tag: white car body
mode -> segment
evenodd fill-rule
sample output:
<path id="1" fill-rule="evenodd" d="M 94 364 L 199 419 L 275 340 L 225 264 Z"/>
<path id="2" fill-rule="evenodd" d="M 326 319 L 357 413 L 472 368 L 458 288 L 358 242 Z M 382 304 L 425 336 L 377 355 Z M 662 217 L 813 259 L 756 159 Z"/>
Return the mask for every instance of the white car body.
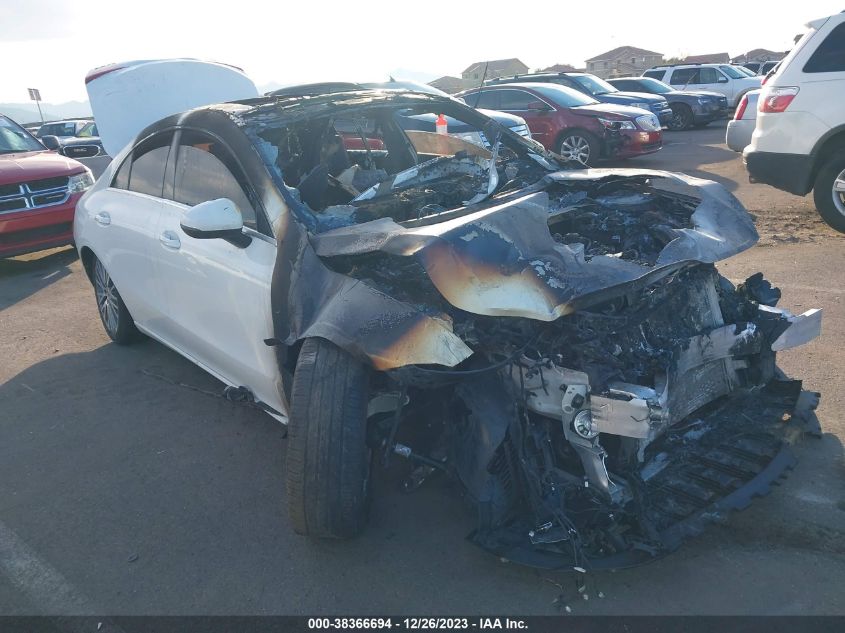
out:
<path id="1" fill-rule="evenodd" d="M 145 127 L 167 116 L 210 104 L 257 97 L 259 93 L 254 83 L 238 68 L 224 64 L 191 59 L 166 59 L 133 61 L 93 69 L 86 77 L 86 87 L 104 148 L 109 155 L 115 156 Z"/>
<path id="2" fill-rule="evenodd" d="M 262 342 L 273 337 L 270 303 L 270 283 L 276 256 L 276 241 L 269 237 L 244 228 L 254 239 L 248 248 L 240 248 L 221 240 L 198 240 L 186 238 L 180 229 L 180 221 L 189 207 L 174 201 L 111 187 L 115 172 L 131 151 L 128 147 L 114 159 L 109 167 L 78 203 L 74 223 L 74 239 L 79 252 L 89 248 L 103 263 L 116 285 L 139 330 L 189 359 L 229 386 L 248 388 L 258 401 L 269 406 L 277 418 L 283 419 L 287 409 L 282 392 L 277 361 L 272 347 Z"/>
<path id="3" fill-rule="evenodd" d="M 799 90 L 785 112 L 772 113 L 758 112 L 757 122 L 749 151 L 797 154 L 811 154 L 820 140 L 833 129 L 845 126 L 845 72 L 805 73 L 804 67 L 818 45 L 833 29 L 845 22 L 845 13 L 807 23 L 808 30 L 802 38 L 784 60 L 774 76 L 763 87 L 761 101 L 765 100 L 775 89 L 798 86 Z"/>
<path id="4" fill-rule="evenodd" d="M 726 143 L 730 149 L 736 152 L 742 152 L 747 145 L 751 142 L 751 138 L 755 128 L 757 113 L 758 101 L 760 90 L 753 90 L 746 93 L 747 105 L 740 119 L 734 118 L 729 121 L 727 125 L 726 136 Z"/>
<path id="5" fill-rule="evenodd" d="M 732 106 L 737 107 L 742 96 L 747 92 L 761 87 L 761 76 L 750 77 L 735 69 L 729 64 L 680 64 L 672 66 L 658 66 L 644 72 L 643 76 L 652 77 L 666 83 L 679 90 L 700 90 L 716 92 L 724 95 Z M 742 77 L 730 77 L 731 70 Z M 700 73 L 705 68 L 706 77 L 701 78 Z M 698 70 L 698 75 L 690 78 L 690 74 Z"/>

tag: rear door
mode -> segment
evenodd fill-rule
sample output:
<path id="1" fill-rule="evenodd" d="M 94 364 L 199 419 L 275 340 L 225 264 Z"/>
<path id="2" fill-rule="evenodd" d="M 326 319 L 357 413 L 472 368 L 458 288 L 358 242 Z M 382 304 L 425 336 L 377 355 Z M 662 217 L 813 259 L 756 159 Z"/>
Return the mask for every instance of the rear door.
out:
<path id="1" fill-rule="evenodd" d="M 548 147 L 547 142 L 553 141 L 556 129 L 555 125 L 554 108 L 540 97 L 524 90 L 516 89 L 503 89 L 499 91 L 499 109 L 524 118 L 535 140 Z M 544 109 L 529 108 L 529 104 L 542 104 Z"/>
<path id="2" fill-rule="evenodd" d="M 155 333 L 161 326 L 161 318 L 165 309 L 155 276 L 153 245 L 157 243 L 156 229 L 163 206 L 162 195 L 165 171 L 173 137 L 171 130 L 153 136 L 139 143 L 126 157 L 116 172 L 109 187 L 94 193 L 84 207 L 96 229 L 90 236 L 95 255 L 103 262 L 134 319 L 138 325 Z"/>
<path id="3" fill-rule="evenodd" d="M 228 384 L 248 387 L 260 401 L 281 412 L 285 411 L 274 350 L 263 342 L 273 336 L 270 302 L 270 284 L 277 250 L 258 198 L 229 149 L 216 136 L 193 130 L 182 130 L 177 138 L 175 155 L 171 161 L 172 190 L 163 205 L 156 231 L 156 261 L 168 312 L 165 335 L 167 342 Z M 243 216 L 245 230 L 253 239 L 247 247 L 239 247 L 223 239 L 197 239 L 186 235 L 179 225 L 185 211 L 196 204 L 217 198 L 228 198 L 234 202 Z"/>

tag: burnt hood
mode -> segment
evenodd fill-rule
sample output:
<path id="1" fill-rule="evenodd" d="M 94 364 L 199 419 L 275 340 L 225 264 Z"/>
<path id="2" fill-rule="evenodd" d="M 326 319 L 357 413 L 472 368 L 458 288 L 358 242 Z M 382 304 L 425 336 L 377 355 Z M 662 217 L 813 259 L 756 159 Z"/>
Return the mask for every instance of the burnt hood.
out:
<path id="1" fill-rule="evenodd" d="M 624 169 L 588 169 L 556 172 L 547 177 L 545 190 L 536 191 L 462 216 L 426 226 L 407 227 L 386 218 L 308 236 L 315 253 L 320 258 L 361 255 L 378 252 L 404 258 L 415 257 L 439 293 L 455 308 L 479 315 L 517 317 L 548 321 L 641 287 L 692 263 L 713 263 L 739 253 L 756 243 L 758 236 L 751 217 L 734 196 L 717 183 L 674 173 L 652 170 Z M 698 203 L 689 217 L 689 227 L 669 229 L 672 236 L 652 263 L 629 261 L 617 254 L 587 255 L 582 244 L 567 244 L 554 239 L 549 226 L 576 208 L 579 202 L 558 194 L 561 190 L 588 182 L 601 186 L 615 180 L 649 178 L 693 187 Z M 623 207 L 626 203 L 624 195 L 612 203 Z"/>

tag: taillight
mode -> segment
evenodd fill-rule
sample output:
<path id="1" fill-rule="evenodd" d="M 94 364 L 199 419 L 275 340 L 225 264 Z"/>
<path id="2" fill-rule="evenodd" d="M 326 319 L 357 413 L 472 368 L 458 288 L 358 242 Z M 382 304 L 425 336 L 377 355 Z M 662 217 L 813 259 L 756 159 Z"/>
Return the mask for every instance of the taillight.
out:
<path id="1" fill-rule="evenodd" d="M 743 95 L 735 113 L 734 120 L 738 120 L 742 119 L 747 108 L 748 104 L 748 98 L 747 94 Z"/>
<path id="2" fill-rule="evenodd" d="M 784 112 L 799 92 L 799 87 L 772 87 L 764 90 L 760 97 L 758 110 L 762 113 L 777 113 Z"/>

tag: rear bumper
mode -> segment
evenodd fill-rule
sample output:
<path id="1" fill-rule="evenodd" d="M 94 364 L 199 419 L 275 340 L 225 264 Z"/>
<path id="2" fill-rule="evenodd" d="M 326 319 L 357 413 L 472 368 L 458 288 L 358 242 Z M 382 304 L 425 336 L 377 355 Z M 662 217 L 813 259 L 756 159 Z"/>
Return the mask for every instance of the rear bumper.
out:
<path id="1" fill-rule="evenodd" d="M 730 149 L 736 152 L 741 152 L 751 143 L 751 139 L 756 123 L 755 119 L 743 119 L 739 120 L 730 120 L 727 125 L 726 136 L 726 143 Z"/>
<path id="2" fill-rule="evenodd" d="M 743 154 L 743 161 L 749 173 L 749 180 L 753 183 L 761 183 L 770 185 L 793 194 L 803 196 L 810 192 L 812 184 L 813 157 L 805 154 L 792 154 L 756 151 L 746 148 Z"/>
<path id="3" fill-rule="evenodd" d="M 0 215 L 0 258 L 5 258 L 73 243 L 73 221 L 76 204 L 82 194 L 74 194 L 63 204 L 26 211 L 8 213 Z"/>

